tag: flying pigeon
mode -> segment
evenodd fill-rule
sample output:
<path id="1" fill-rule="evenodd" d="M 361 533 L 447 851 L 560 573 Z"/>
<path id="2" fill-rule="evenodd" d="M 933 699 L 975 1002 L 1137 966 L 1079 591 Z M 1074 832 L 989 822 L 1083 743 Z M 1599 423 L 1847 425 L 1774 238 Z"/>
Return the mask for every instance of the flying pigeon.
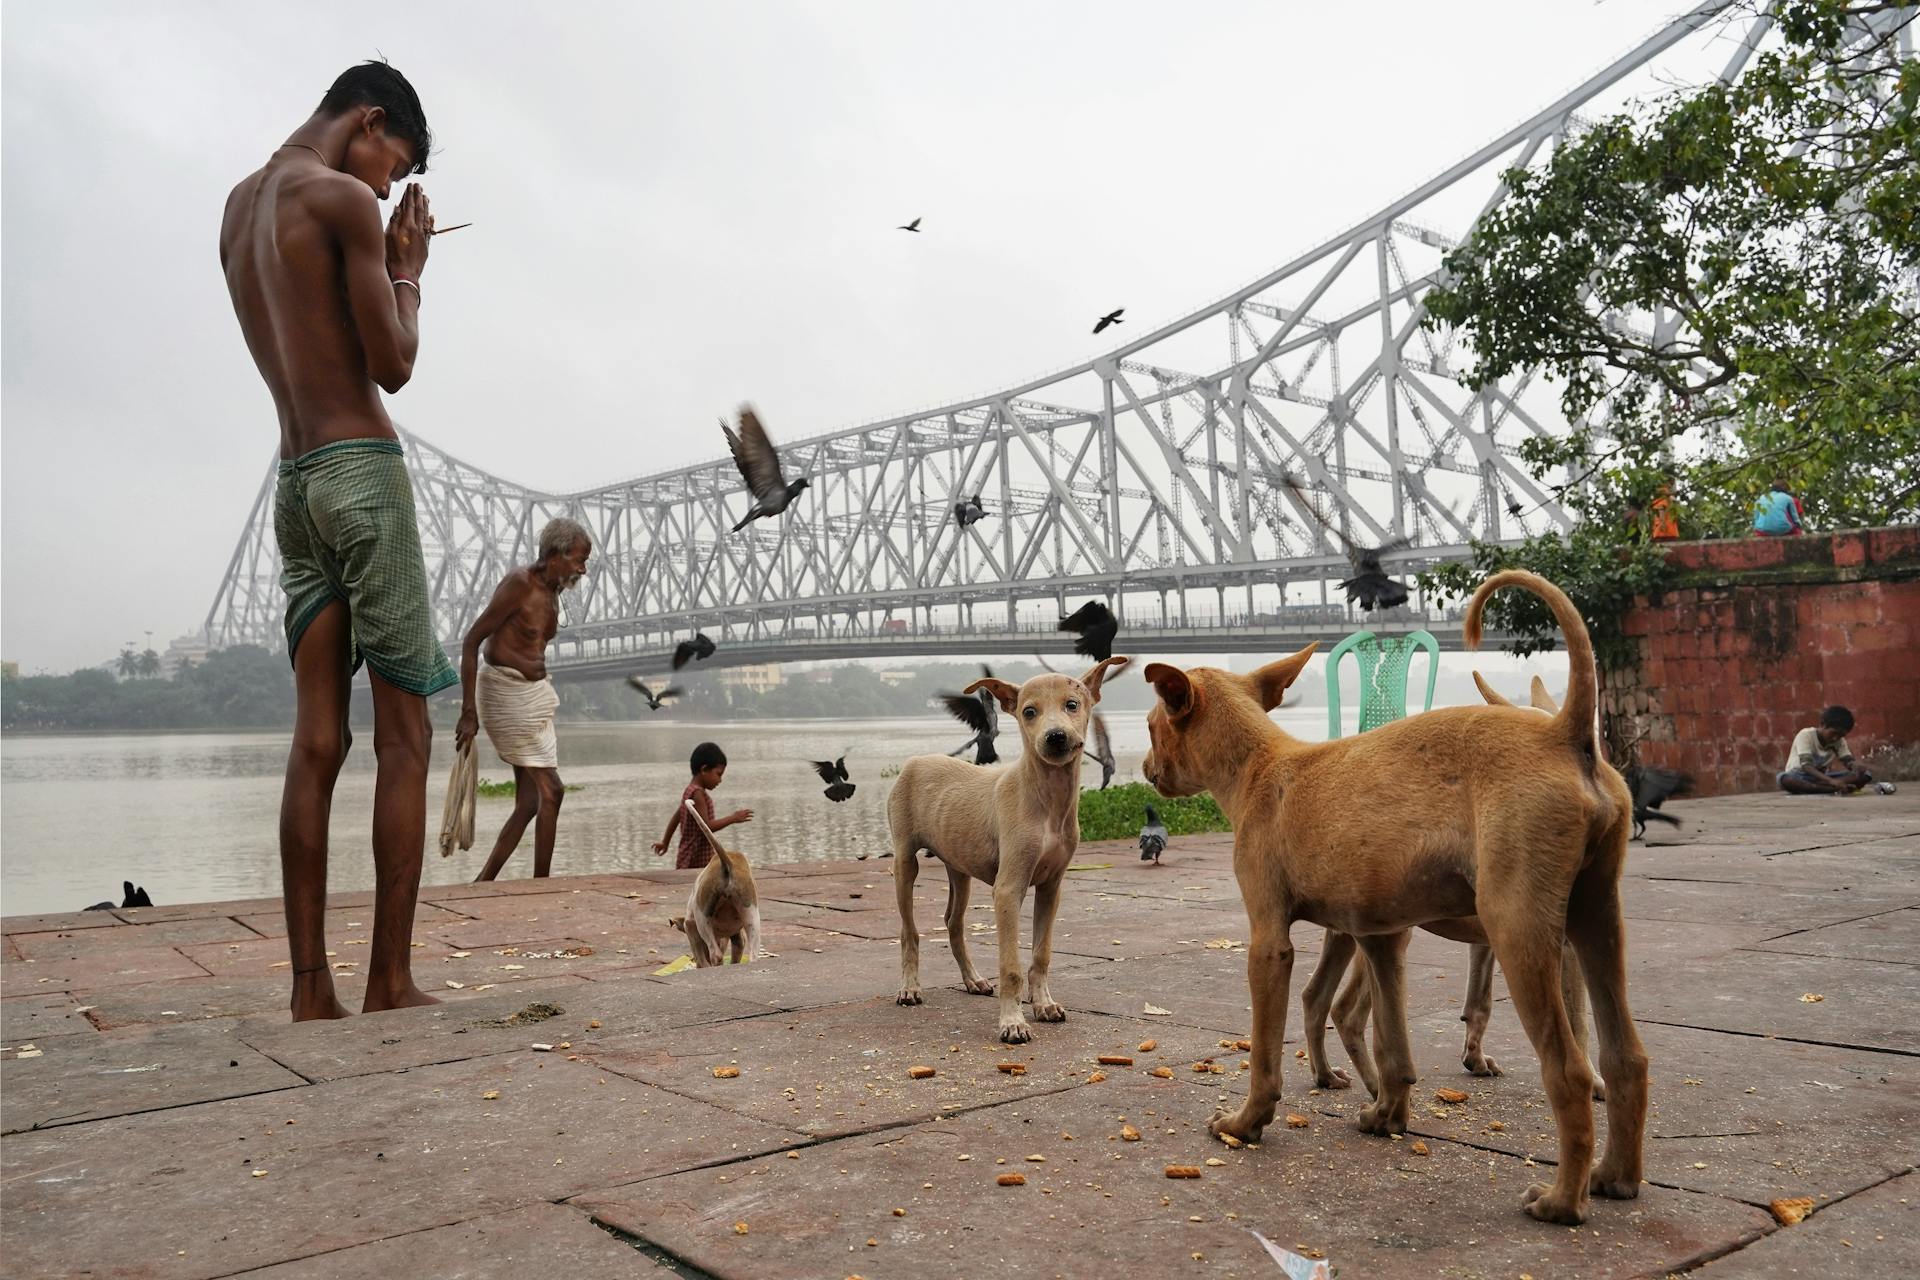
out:
<path id="1" fill-rule="evenodd" d="M 1658 811 L 1665 800 L 1673 796 L 1687 793 L 1692 785 L 1691 777 L 1675 770 L 1634 765 L 1622 771 L 1633 797 L 1633 839 L 1643 838 L 1648 820 L 1657 820 L 1677 827 L 1681 825 L 1679 818 Z"/>
<path id="2" fill-rule="evenodd" d="M 896 228 L 905 231 L 918 233 L 920 230 L 921 217 L 917 217 L 908 224 L 901 225 Z"/>
<path id="3" fill-rule="evenodd" d="M 1121 318 L 1125 308 L 1117 308 L 1099 319 L 1092 331 L 1096 335 L 1111 326 L 1124 323 Z"/>
<path id="4" fill-rule="evenodd" d="M 673 670 L 679 670 L 692 660 L 703 660 L 711 656 L 716 650 L 716 644 L 703 633 L 696 633 L 691 639 L 679 642 L 675 649 L 672 664 Z"/>
<path id="5" fill-rule="evenodd" d="M 1080 636 L 1074 643 L 1074 651 L 1102 662 L 1111 656 L 1113 642 L 1119 627 L 1118 621 L 1109 609 L 1100 601 L 1089 601 L 1059 622 L 1057 630 L 1076 632 Z"/>
<path id="6" fill-rule="evenodd" d="M 987 514 L 978 492 L 969 498 L 966 498 L 954 504 L 953 510 L 956 521 L 964 528 L 969 527 L 983 518 Z"/>
<path id="7" fill-rule="evenodd" d="M 843 802 L 854 794 L 856 787 L 849 779 L 849 775 L 843 755 L 834 761 L 813 761 L 809 762 L 826 785 L 825 797 L 834 802 Z"/>
<path id="8" fill-rule="evenodd" d="M 740 411 L 740 429 L 737 434 L 723 419 L 721 425 L 735 463 L 753 498 L 753 502 L 747 513 L 732 529 L 737 532 L 756 519 L 779 515 L 785 511 L 801 491 L 809 487 L 809 481 L 803 477 L 789 483 L 784 479 L 777 452 L 752 408 L 744 405 Z"/>
<path id="9" fill-rule="evenodd" d="M 1382 567 L 1380 557 L 1390 552 L 1412 546 L 1410 537 L 1397 538 L 1378 548 L 1363 546 L 1353 542 L 1319 514 L 1317 506 L 1309 500 L 1299 483 L 1290 477 L 1283 477 L 1283 482 L 1323 528 L 1341 543 L 1355 571 L 1353 576 L 1338 583 L 1352 603 L 1358 603 L 1364 611 L 1402 606 L 1409 601 L 1409 593 L 1405 586 L 1388 575 Z"/>
<path id="10" fill-rule="evenodd" d="M 994 743 L 997 737 L 999 704 L 990 691 L 981 689 L 972 694 L 941 694 L 935 700 L 974 731 L 974 736 L 948 755 L 959 756 L 971 747 L 976 751 L 974 764 L 981 765 L 997 763 L 999 759 Z M 982 666 L 987 679 L 993 678 L 992 669 Z"/>
<path id="11" fill-rule="evenodd" d="M 1167 847 L 1169 834 L 1153 806 L 1148 804 L 1145 810 L 1147 820 L 1140 831 L 1139 842 L 1142 861 L 1151 861 L 1159 866 L 1159 857 Z"/>
<path id="12" fill-rule="evenodd" d="M 1524 514 L 1524 509 L 1521 503 L 1515 500 L 1509 500 L 1506 505 L 1506 509 L 1508 514 L 1517 518 Z"/>
<path id="13" fill-rule="evenodd" d="M 669 686 L 661 689 L 657 693 L 637 676 L 628 676 L 628 683 L 639 692 L 646 701 L 649 709 L 655 711 L 662 710 L 666 699 L 683 696 L 683 690 L 675 686 Z M 680 664 L 676 661 L 676 667 Z"/>

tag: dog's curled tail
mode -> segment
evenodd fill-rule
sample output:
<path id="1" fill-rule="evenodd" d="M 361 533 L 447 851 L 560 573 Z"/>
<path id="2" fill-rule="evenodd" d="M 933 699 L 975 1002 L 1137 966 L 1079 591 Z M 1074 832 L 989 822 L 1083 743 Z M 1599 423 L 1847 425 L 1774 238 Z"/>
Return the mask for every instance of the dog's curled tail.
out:
<path id="1" fill-rule="evenodd" d="M 1598 680 L 1590 636 L 1581 615 L 1567 595 L 1545 577 L 1522 570 L 1506 570 L 1489 577 L 1479 586 L 1468 604 L 1463 621 L 1463 642 L 1467 650 L 1478 649 L 1482 635 L 1482 613 L 1493 592 L 1514 585 L 1532 592 L 1546 603 L 1565 637 L 1569 664 L 1569 680 L 1565 702 L 1555 719 L 1564 727 L 1571 743 L 1592 755 L 1598 706 Z"/>

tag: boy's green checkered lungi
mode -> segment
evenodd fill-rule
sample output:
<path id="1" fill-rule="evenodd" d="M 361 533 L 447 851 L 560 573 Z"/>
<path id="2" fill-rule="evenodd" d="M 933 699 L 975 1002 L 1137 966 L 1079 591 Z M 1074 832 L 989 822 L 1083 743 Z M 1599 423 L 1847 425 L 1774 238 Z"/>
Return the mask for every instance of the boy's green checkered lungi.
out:
<path id="1" fill-rule="evenodd" d="M 278 465 L 274 525 L 281 561 L 281 582 L 288 599 L 285 622 L 290 659 L 308 625 L 333 599 L 345 602 L 351 621 L 353 670 L 364 661 L 385 683 L 425 696 L 457 683 L 458 677 L 435 636 L 413 494 L 400 443 L 385 439 L 353 439 L 330 444 Z"/>

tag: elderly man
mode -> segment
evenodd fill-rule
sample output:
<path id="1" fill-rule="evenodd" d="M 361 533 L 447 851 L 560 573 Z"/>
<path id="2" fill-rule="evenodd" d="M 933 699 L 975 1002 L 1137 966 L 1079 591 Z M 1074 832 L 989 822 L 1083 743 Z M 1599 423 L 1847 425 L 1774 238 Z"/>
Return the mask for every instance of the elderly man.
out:
<path id="1" fill-rule="evenodd" d="M 510 571 L 464 639 L 461 662 L 462 712 L 456 730 L 456 748 L 467 745 L 482 723 L 499 757 L 515 770 L 516 802 L 477 881 L 492 881 L 516 849 L 530 820 L 535 823 L 534 877 L 549 876 L 563 787 L 558 768 L 554 715 L 560 702 L 545 667 L 545 649 L 558 630 L 558 595 L 583 577 L 591 552 L 590 534 L 578 522 L 562 517 L 548 522 L 540 536 L 537 562 Z M 486 667 L 478 665 L 484 643 Z"/>

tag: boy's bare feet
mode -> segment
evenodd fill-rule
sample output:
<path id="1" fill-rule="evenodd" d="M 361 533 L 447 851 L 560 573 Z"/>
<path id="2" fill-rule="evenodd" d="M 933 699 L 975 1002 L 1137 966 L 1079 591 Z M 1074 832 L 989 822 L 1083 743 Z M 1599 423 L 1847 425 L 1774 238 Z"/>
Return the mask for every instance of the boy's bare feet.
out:
<path id="1" fill-rule="evenodd" d="M 370 982 L 361 1012 L 366 1013 L 409 1007 L 414 1007 L 442 1003 L 439 999 L 420 990 L 410 979 L 397 986 L 376 986 Z"/>
<path id="2" fill-rule="evenodd" d="M 330 971 L 322 969 L 306 974 L 295 975 L 291 1006 L 292 1021 L 339 1019 L 350 1016 L 350 1012 L 337 1000 Z"/>

